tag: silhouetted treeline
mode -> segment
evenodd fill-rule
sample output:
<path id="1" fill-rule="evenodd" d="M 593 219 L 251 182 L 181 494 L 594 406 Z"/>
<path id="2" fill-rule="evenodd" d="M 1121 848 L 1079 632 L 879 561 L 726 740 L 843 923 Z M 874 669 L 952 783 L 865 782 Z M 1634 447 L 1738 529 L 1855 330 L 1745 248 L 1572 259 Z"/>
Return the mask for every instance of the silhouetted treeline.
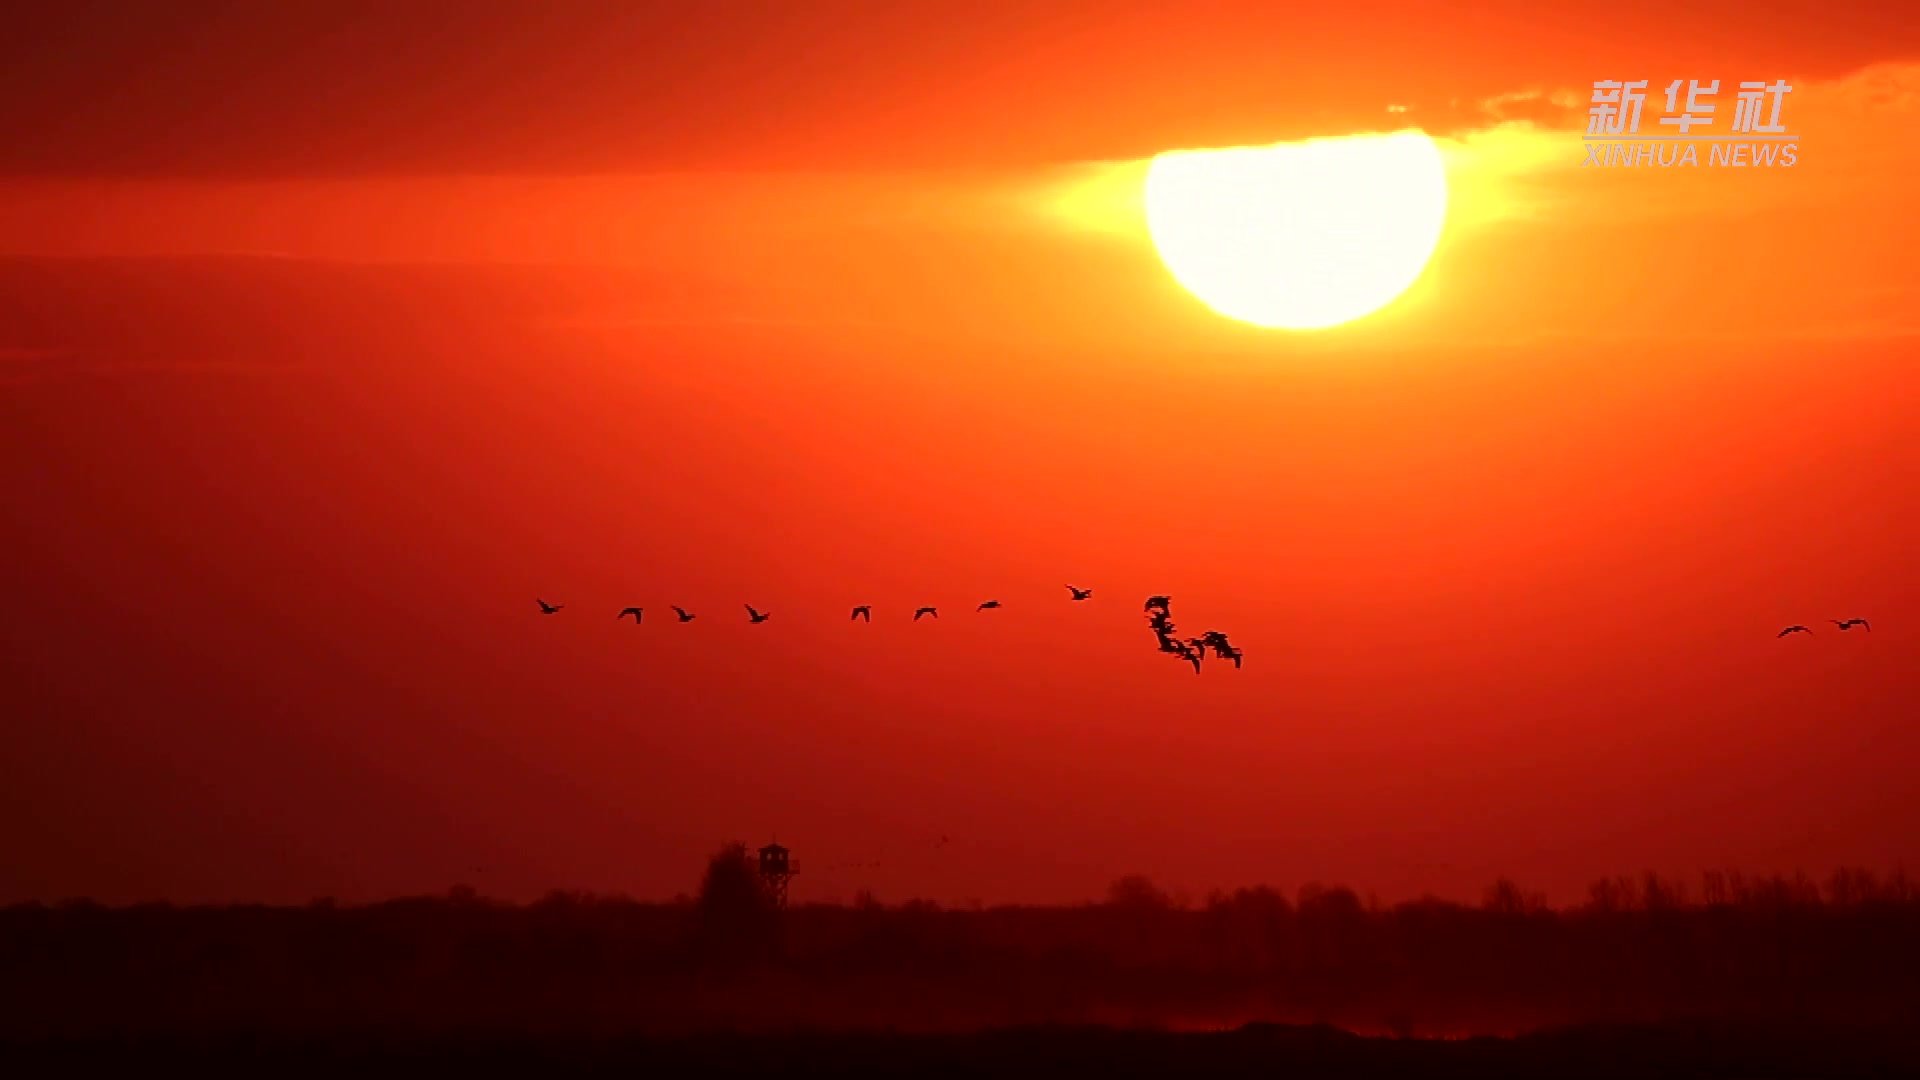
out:
<path id="1" fill-rule="evenodd" d="M 1811 1024 L 1882 1024 L 1920 1014 L 1920 891 L 1903 877 L 1844 870 L 1824 880 L 1710 874 L 1691 889 L 1651 875 L 1596 883 L 1586 904 L 1557 910 L 1509 882 L 1496 883 L 1478 906 L 1429 899 L 1382 906 L 1341 887 L 1250 888 L 1179 906 L 1141 877 L 1116 881 L 1106 903 L 1069 907 L 942 908 L 932 903 L 770 906 L 737 849 L 715 856 L 698 899 L 664 904 L 559 892 L 528 906 L 489 901 L 470 890 L 363 906 L 106 908 L 83 902 L 0 909 L 0 1034 L 13 1038 L 143 1032 L 372 1030 L 644 1033 L 791 1027 L 936 1029 L 1045 1023 L 1141 1023 L 1177 1027 L 1321 1021 L 1365 1032 L 1412 1034 L 1500 1033 L 1558 1024 L 1725 1017 Z"/>

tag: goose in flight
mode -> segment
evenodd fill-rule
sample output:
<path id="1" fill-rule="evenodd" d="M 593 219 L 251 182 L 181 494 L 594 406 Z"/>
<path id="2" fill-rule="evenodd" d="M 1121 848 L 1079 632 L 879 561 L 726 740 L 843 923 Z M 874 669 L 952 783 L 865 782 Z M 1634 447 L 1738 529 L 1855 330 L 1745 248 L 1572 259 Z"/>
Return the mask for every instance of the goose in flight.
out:
<path id="1" fill-rule="evenodd" d="M 932 606 L 924 606 L 916 609 L 912 620 L 917 621 L 924 615 L 930 615 L 937 618 L 938 614 L 936 608 Z"/>
<path id="2" fill-rule="evenodd" d="M 770 613 L 763 613 L 758 611 L 750 605 L 743 605 L 749 616 L 750 623 L 756 624 L 764 622 L 770 617 Z"/>
<path id="3" fill-rule="evenodd" d="M 1796 633 L 1813 633 L 1810 629 L 1803 625 L 1796 624 L 1786 627 L 1777 634 L 1777 638 L 1786 636 Z"/>
<path id="4" fill-rule="evenodd" d="M 564 605 L 558 605 L 550 604 L 543 600 L 544 599 L 536 599 L 542 614 L 551 615 L 560 611 Z"/>
<path id="5" fill-rule="evenodd" d="M 1158 635 L 1158 651 L 1185 659 L 1193 663 L 1197 673 L 1200 661 L 1204 655 L 1204 649 L 1195 641 L 1186 641 L 1167 635 Z"/>
<path id="6" fill-rule="evenodd" d="M 1202 648 L 1211 647 L 1218 658 L 1232 660 L 1237 670 L 1241 666 L 1243 653 L 1232 644 L 1225 633 L 1218 631 L 1209 631 L 1197 640 Z"/>
<path id="7" fill-rule="evenodd" d="M 853 608 L 850 620 L 855 619 L 862 619 L 870 623 L 871 619 L 870 605 L 858 605 Z"/>
<path id="8" fill-rule="evenodd" d="M 616 617 L 616 619 L 632 616 L 637 626 L 642 622 L 643 608 L 635 606 L 630 606 L 622 610 Z"/>
<path id="9" fill-rule="evenodd" d="M 1091 597 L 1093 591 L 1091 588 L 1085 589 L 1078 588 L 1069 584 L 1065 586 L 1071 592 L 1073 601 L 1084 601 Z"/>
<path id="10" fill-rule="evenodd" d="M 979 611 L 997 609 L 1002 606 L 1000 601 L 996 600 L 988 600 L 979 604 L 976 610 Z"/>
<path id="11" fill-rule="evenodd" d="M 1844 631 L 1849 629 L 1856 624 L 1865 627 L 1870 633 L 1871 629 L 1870 623 L 1865 618 L 1852 618 L 1845 620 L 1828 620 L 1835 624 L 1840 630 Z"/>
<path id="12" fill-rule="evenodd" d="M 1216 652 L 1223 655 L 1234 648 L 1225 633 L 1215 630 L 1209 630 L 1198 639 L 1202 645 L 1213 648 Z"/>
<path id="13" fill-rule="evenodd" d="M 689 612 L 677 605 L 671 605 L 672 609 L 676 614 L 678 621 L 682 623 L 692 622 L 696 617 L 695 614 Z"/>

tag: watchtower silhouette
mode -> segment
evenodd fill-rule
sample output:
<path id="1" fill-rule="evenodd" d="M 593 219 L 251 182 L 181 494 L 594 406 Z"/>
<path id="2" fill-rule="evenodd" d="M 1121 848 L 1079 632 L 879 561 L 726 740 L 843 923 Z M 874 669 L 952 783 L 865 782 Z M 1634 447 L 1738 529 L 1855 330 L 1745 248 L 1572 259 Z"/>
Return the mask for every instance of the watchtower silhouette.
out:
<path id="1" fill-rule="evenodd" d="M 788 884 L 792 876 L 799 872 L 798 863 L 791 860 L 789 849 L 775 842 L 758 848 L 758 869 L 763 886 L 777 908 L 783 909 L 787 906 Z"/>

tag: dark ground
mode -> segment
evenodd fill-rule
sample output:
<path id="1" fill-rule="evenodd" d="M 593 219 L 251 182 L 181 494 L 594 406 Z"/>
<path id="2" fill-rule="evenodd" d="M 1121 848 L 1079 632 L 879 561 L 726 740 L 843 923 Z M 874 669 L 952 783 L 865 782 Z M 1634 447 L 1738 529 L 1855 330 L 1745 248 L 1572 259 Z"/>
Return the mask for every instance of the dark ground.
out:
<path id="1" fill-rule="evenodd" d="M 1037 1028 L 948 1035 L 860 1034 L 720 1035 L 668 1039 L 508 1038 L 473 1032 L 434 1038 L 335 1035 L 316 1039 L 219 1038 L 187 1041 L 143 1038 L 0 1044 L 0 1071 L 15 1076 L 169 1074 L 189 1069 L 195 1075 L 632 1075 L 1038 1076 L 1533 1077 L 1820 1077 L 1920 1076 L 1920 1043 L 1910 1034 L 1846 1030 L 1792 1032 L 1733 1026 L 1672 1024 L 1658 1027 L 1572 1029 L 1507 1039 L 1421 1040 L 1360 1037 L 1322 1026 L 1251 1025 L 1225 1033 L 1173 1033 L 1103 1028 Z"/>
<path id="2" fill-rule="evenodd" d="M 527 906 L 488 900 L 468 890 L 361 906 L 106 907 L 82 901 L 0 907 L 0 1075 L 561 1075 L 1132 1076 L 1789 1077 L 1920 1076 L 1920 891 L 1905 879 L 1840 872 L 1822 888 L 1806 878 L 1708 880 L 1698 903 L 1660 880 L 1597 882 L 1589 904 L 1557 911 L 1503 882 L 1477 907 L 1427 900 L 1380 906 L 1339 888 L 1304 887 L 1294 901 L 1262 887 L 1217 895 L 1195 909 L 1171 903 L 1142 879 L 1122 879 L 1104 905 L 949 910 L 924 902 L 774 909 L 737 850 L 714 857 L 698 898 L 660 904 L 559 893 Z"/>

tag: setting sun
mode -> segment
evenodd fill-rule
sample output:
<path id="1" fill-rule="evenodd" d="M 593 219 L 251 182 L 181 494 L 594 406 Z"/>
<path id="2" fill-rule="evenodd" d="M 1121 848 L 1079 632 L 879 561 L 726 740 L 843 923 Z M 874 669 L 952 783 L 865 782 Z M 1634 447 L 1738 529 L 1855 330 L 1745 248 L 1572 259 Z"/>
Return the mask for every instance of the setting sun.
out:
<path id="1" fill-rule="evenodd" d="M 1155 158 L 1147 172 L 1145 201 L 1148 229 L 1160 256 L 1176 280 L 1217 313 L 1260 326 L 1300 330 L 1330 327 L 1368 314 L 1389 303 L 1417 279 L 1435 248 L 1446 215 L 1447 183 L 1439 150 L 1425 134 L 1406 132 L 1390 135 L 1320 139 L 1274 146 L 1171 152 Z"/>

